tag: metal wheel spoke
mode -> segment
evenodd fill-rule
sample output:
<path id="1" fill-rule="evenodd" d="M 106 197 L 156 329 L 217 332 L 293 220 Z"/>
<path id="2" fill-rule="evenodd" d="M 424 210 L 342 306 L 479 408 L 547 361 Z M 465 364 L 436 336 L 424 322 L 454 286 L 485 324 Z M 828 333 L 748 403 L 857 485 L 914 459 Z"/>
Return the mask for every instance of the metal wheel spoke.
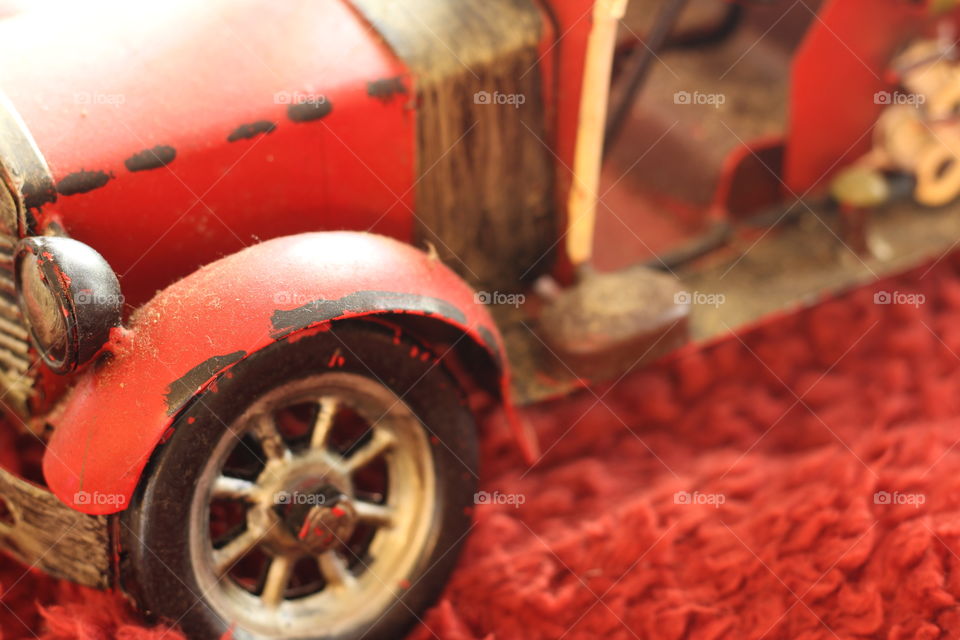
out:
<path id="1" fill-rule="evenodd" d="M 253 500 L 256 486 L 253 482 L 239 478 L 223 475 L 219 475 L 214 482 L 212 493 L 213 497 L 218 498 L 241 500 L 249 501 Z"/>
<path id="2" fill-rule="evenodd" d="M 269 460 L 282 460 L 289 456 L 290 452 L 278 429 L 275 421 L 272 415 L 264 413 L 254 417 L 254 432 L 260 442 L 265 454 Z"/>
<path id="3" fill-rule="evenodd" d="M 278 384 L 257 398 L 237 398 L 246 405 L 241 417 L 229 424 L 217 443 L 190 498 L 189 557 L 197 560 L 196 582 L 220 616 L 240 629 L 277 629 L 293 638 L 315 635 L 322 616 L 335 611 L 345 636 L 365 627 L 410 574 L 409 557 L 427 554 L 435 543 L 431 527 L 443 496 L 437 487 L 436 463 L 429 436 L 412 409 L 373 377 L 340 370 L 310 374 Z"/>
<path id="4" fill-rule="evenodd" d="M 354 500 L 353 505 L 357 513 L 357 517 L 360 522 L 377 526 L 391 526 L 393 523 L 394 512 L 392 508 L 388 506 L 360 500 Z"/>
<path id="5" fill-rule="evenodd" d="M 356 583 L 356 579 L 349 570 L 345 561 L 334 551 L 328 551 L 318 556 L 318 564 L 321 573 L 329 585 L 336 587 L 353 587 Z"/>
<path id="6" fill-rule="evenodd" d="M 392 434 L 382 429 L 374 429 L 372 438 L 349 457 L 344 462 L 347 471 L 351 473 L 367 465 L 387 450 L 394 444 L 395 440 Z"/>
<path id="7" fill-rule="evenodd" d="M 285 592 L 290 580 L 295 563 L 291 556 L 277 556 L 271 560 L 262 591 L 260 596 L 263 603 L 269 607 L 276 607 L 283 601 Z"/>
<path id="8" fill-rule="evenodd" d="M 319 402 L 318 412 L 313 425 L 310 444 L 311 448 L 319 448 L 324 447 L 334 422 L 334 418 L 339 407 L 339 402 L 336 397 L 328 396 L 322 398 Z"/>
<path id="9" fill-rule="evenodd" d="M 241 557 L 255 546 L 259 540 L 259 536 L 252 531 L 247 530 L 221 548 L 214 550 L 213 557 L 214 568 L 218 575 L 222 575 L 228 571 Z"/>

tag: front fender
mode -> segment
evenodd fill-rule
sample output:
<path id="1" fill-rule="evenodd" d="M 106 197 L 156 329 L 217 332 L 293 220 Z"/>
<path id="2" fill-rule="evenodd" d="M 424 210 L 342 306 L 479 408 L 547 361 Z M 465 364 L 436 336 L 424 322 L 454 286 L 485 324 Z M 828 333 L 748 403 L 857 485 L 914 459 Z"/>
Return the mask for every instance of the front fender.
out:
<path id="1" fill-rule="evenodd" d="M 102 356 L 82 374 L 51 420 L 55 428 L 43 461 L 44 476 L 51 490 L 65 503 L 87 514 L 105 514 L 124 510 L 151 455 L 183 407 L 225 371 L 248 355 L 274 342 L 339 319 L 382 313 L 412 314 L 431 317 L 460 329 L 501 364 L 501 386 L 508 389 L 508 374 L 502 341 L 485 307 L 475 302 L 473 290 L 439 261 L 405 244 L 377 235 L 349 232 L 326 232 L 283 237 L 258 244 L 206 266 L 159 293 L 135 313 L 127 330 L 116 330 Z"/>

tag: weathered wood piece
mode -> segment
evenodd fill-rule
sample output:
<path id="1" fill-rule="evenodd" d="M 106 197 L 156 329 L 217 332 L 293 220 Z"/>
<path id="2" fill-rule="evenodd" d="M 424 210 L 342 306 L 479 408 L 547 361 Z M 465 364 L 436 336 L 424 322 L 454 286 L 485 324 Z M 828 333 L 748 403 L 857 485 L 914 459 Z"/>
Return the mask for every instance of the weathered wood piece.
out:
<path id="1" fill-rule="evenodd" d="M 17 477 L 5 470 L 0 469 L 0 500 L 5 508 L 0 521 L 0 548 L 26 565 L 40 570 L 55 577 L 98 588 L 108 588 L 110 573 L 109 536 L 106 518 L 87 515 L 69 508 L 48 491 Z"/>

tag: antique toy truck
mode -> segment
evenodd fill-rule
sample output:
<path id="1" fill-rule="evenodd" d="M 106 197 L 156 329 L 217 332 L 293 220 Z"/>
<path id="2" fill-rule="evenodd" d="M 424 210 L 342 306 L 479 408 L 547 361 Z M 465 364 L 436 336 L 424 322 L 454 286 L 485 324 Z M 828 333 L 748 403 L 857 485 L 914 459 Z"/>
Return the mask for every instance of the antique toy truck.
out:
<path id="1" fill-rule="evenodd" d="M 0 277 L 0 398 L 7 420 L 43 448 L 42 474 L 0 474 L 2 548 L 24 563 L 85 585 L 123 590 L 145 613 L 183 628 L 191 637 L 280 638 L 397 638 L 436 597 L 452 569 L 470 525 L 478 471 L 476 400 L 503 404 L 524 454 L 533 461 L 538 449 L 512 407 L 642 363 L 712 330 L 689 291 L 699 272 L 684 266 L 725 245 L 737 223 L 773 210 L 801 194 L 822 193 L 831 176 L 865 154 L 883 104 L 866 100 L 896 83 L 884 74 L 897 51 L 953 22 L 943 7 L 899 0 L 832 0 L 808 15 L 787 18 L 798 34 L 777 70 L 789 111 L 775 136 L 725 140 L 721 159 L 703 170 L 668 153 L 721 123 L 688 110 L 731 102 L 750 81 L 733 74 L 703 101 L 695 83 L 670 88 L 654 77 L 639 91 L 658 55 L 675 49 L 688 57 L 733 33 L 772 23 L 770 3 L 708 5 L 679 36 L 675 24 L 685 3 L 610 0 L 292 0 L 65 4 L 43 8 L 0 3 Z M 678 254 L 662 254 L 653 234 L 630 219 L 630 234 L 658 250 L 603 270 L 597 259 L 623 235 L 599 207 L 605 128 L 609 158 L 631 156 L 622 166 L 655 160 L 685 184 L 669 198 L 709 193 L 685 208 L 697 212 Z M 638 113 L 678 113 L 666 147 L 628 153 Z M 809 294 L 809 280 L 755 306 L 733 320 L 748 319 Z M 659 92 L 680 98 L 649 110 Z M 762 108 L 749 117 L 777 119 Z"/>

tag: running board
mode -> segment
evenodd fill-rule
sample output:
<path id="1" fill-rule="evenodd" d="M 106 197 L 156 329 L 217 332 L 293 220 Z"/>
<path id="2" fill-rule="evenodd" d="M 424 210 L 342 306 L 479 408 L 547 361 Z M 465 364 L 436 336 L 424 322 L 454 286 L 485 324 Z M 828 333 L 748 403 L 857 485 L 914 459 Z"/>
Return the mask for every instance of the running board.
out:
<path id="1" fill-rule="evenodd" d="M 676 280 L 676 302 L 686 308 L 686 318 L 664 301 L 648 305 L 648 313 L 631 313 L 637 336 L 648 340 L 634 345 L 619 342 L 607 355 L 597 350 L 594 356 L 623 356 L 628 364 L 615 373 L 599 371 L 598 364 L 624 365 L 621 358 L 601 357 L 587 371 L 573 351 L 561 347 L 578 343 L 573 330 L 564 342 L 551 341 L 549 303 L 531 294 L 526 304 L 490 306 L 504 337 L 513 372 L 513 393 L 518 404 L 529 404 L 564 395 L 585 384 L 618 379 L 624 372 L 638 370 L 683 343 L 679 331 L 681 324 L 692 342 L 706 342 L 752 325 L 772 314 L 795 311 L 818 304 L 822 300 L 928 263 L 933 265 L 960 247 L 960 202 L 934 210 L 904 201 L 893 203 L 871 215 L 864 240 L 869 251 L 859 255 L 849 248 L 859 244 L 858 238 L 844 238 L 837 210 L 819 203 L 798 201 L 786 210 L 776 211 L 766 220 L 754 220 L 752 232 L 745 232 L 743 226 L 728 245 L 666 271 Z M 640 296 L 635 290 L 641 281 L 651 280 L 645 268 L 629 267 L 603 277 L 622 281 L 622 285 L 585 299 L 601 301 L 601 307 L 591 314 L 591 305 L 582 305 L 569 314 L 589 347 L 589 337 L 611 329 L 598 321 L 615 314 L 617 307 Z M 576 286 L 562 295 L 576 299 Z M 580 283 L 579 288 L 595 288 L 588 279 Z M 887 297 L 911 291 L 889 291 Z"/>

